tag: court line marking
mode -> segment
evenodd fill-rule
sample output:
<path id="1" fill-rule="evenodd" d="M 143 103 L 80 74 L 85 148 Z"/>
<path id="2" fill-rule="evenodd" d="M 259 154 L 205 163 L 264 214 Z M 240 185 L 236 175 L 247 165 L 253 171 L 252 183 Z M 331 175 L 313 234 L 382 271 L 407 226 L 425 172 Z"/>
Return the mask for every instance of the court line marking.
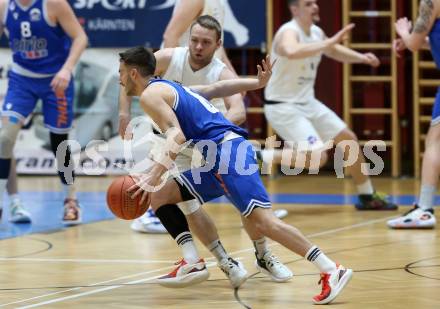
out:
<path id="1" fill-rule="evenodd" d="M 28 301 L 37 299 L 51 296 L 76 290 L 83 288 L 81 287 L 76 287 L 69 289 L 65 290 L 37 296 L 30 298 L 12 302 L 4 304 L 0 304 L 0 307 L 26 302 Z M 168 269 L 171 267 L 165 267 L 163 268 L 134 274 L 120 277 L 109 280 L 103 281 L 96 283 L 90 284 L 90 287 L 91 286 L 108 283 L 120 280 L 136 277 L 156 272 Z"/>
<path id="2" fill-rule="evenodd" d="M 63 301 L 84 296 L 86 296 L 125 286 L 126 285 L 116 285 L 118 286 L 113 286 L 90 291 L 84 292 L 70 296 L 57 298 L 45 301 L 22 307 L 19 307 L 19 309 L 32 308 Z M 332 234 L 356 228 L 374 224 L 380 222 L 382 222 L 395 217 L 396 216 L 391 216 L 379 219 L 375 219 L 339 228 L 329 230 L 308 235 L 306 236 L 309 238 Z M 38 298 L 42 298 L 74 290 L 82 289 L 80 288 L 75 288 L 67 290 L 39 296 L 23 300 L 16 302 L 10 304 L 20 303 Z M 137 274 L 132 276 L 138 276 L 143 274 L 152 273 L 170 268 L 169 267 Z M 255 249 L 253 247 L 247 249 L 236 251 L 230 254 L 233 255 L 240 253 L 250 251 Z M 138 283 L 150 280 L 149 277 L 145 279 L 140 279 L 135 282 Z M 122 279 L 120 278 L 102 282 L 100 284 L 105 283 Z M 89 286 L 98 285 L 100 283 L 95 283 Z M 278 245 L 278 243 L 274 243 L 270 246 Z M 126 284 L 133 284 L 134 282 L 123 283 Z M 9 304 L 0 305 L 0 307 L 8 305 Z"/>
<path id="3" fill-rule="evenodd" d="M 88 286 L 91 287 L 112 282 L 130 278 L 141 276 L 149 274 L 168 270 L 174 266 L 170 266 L 157 269 L 116 278 L 91 284 Z M 90 294 L 95 294 L 91 292 L 99 293 L 110 289 L 122 287 L 132 284 L 141 283 L 154 279 L 158 277 L 158 275 L 147 278 L 140 279 L 128 282 L 122 284 L 118 284 L 100 289 L 69 296 L 67 298 L 71 298 L 74 296 L 78 295 L 79 298 L 83 293 Z M 0 307 L 4 307 L 10 305 L 31 301 L 36 299 L 43 298 L 55 295 L 83 289 L 85 287 L 77 287 L 51 293 L 41 295 L 25 299 L 4 304 L 0 304 Z M 44 304 L 42 303 L 37 303 L 37 304 L 25 306 L 19 308 L 32 308 L 28 306 L 34 307 L 35 305 L 39 306 Z M 217 264 L 212 262 L 211 262 L 206 264 L 207 267 L 211 267 Z M 67 297 L 53 299 L 56 300 L 63 299 Z M 53 300 L 49 300 L 50 304 Z M 47 301 L 43 303 L 47 305 Z"/>
<path id="4" fill-rule="evenodd" d="M 39 307 L 40 306 L 54 303 L 72 299 L 103 292 L 110 290 L 116 289 L 122 287 L 132 284 L 136 284 L 143 283 L 149 281 L 158 277 L 157 275 L 151 277 L 130 281 L 122 284 L 106 287 L 77 294 L 59 298 L 57 298 L 43 302 L 20 307 L 17 307 L 17 309 L 23 309 Z M 153 273 L 159 271 L 165 270 L 171 268 L 169 267 L 164 268 L 147 272 L 148 273 Z M 207 263 L 206 267 L 212 267 L 217 263 Z M 77 289 L 82 289 L 80 288 L 74 288 Z"/>
<path id="5" fill-rule="evenodd" d="M 171 261 L 172 260 L 141 260 L 119 259 L 114 260 L 110 259 L 66 259 L 44 258 L 0 258 L 0 261 L 27 262 L 45 262 L 62 263 L 66 262 L 73 263 L 101 263 L 130 264 L 170 264 L 176 262 L 175 260 Z"/>
<path id="6" fill-rule="evenodd" d="M 388 220 L 397 216 L 395 215 L 391 216 L 385 218 L 375 219 L 355 224 L 352 225 L 339 228 L 331 229 L 326 231 L 314 233 L 313 234 L 305 235 L 308 238 L 312 238 L 337 233 L 343 231 L 350 230 L 356 228 L 365 226 L 370 225 Z M 253 246 L 252 248 L 245 249 L 234 252 L 230 254 L 237 254 L 246 252 L 252 250 L 254 250 Z M 276 242 L 273 242 L 269 244 L 270 247 L 280 245 L 282 245 Z"/>

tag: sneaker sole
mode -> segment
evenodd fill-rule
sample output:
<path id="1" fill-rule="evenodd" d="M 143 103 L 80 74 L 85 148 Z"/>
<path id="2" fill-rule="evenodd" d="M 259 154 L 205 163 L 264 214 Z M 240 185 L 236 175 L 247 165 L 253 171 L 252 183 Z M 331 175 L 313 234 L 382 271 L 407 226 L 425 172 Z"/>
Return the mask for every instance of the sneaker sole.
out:
<path id="1" fill-rule="evenodd" d="M 31 223 L 31 219 L 28 217 L 21 217 L 19 218 L 11 218 L 8 220 L 12 223 L 22 224 L 27 223 Z"/>
<path id="2" fill-rule="evenodd" d="M 68 226 L 73 226 L 82 224 L 82 217 L 80 217 L 76 220 L 62 220 L 63 225 Z"/>
<path id="3" fill-rule="evenodd" d="M 241 279 L 238 283 L 234 284 L 230 281 L 231 285 L 234 289 L 238 289 L 239 288 L 247 281 L 248 277 L 247 275 L 249 274 L 246 273 L 243 279 Z"/>
<path id="4" fill-rule="evenodd" d="M 238 283 L 234 284 L 230 281 L 231 285 L 234 289 L 238 289 L 239 288 L 247 281 L 248 277 L 248 273 L 246 270 L 245 273 L 241 280 L 238 281 Z M 244 267 L 243 265 L 240 266 Z"/>
<path id="5" fill-rule="evenodd" d="M 207 280 L 209 277 L 209 273 L 206 269 L 205 271 L 201 271 L 196 273 L 191 273 L 179 278 L 180 279 L 170 278 L 162 279 L 158 278 L 154 281 L 157 283 L 162 286 L 169 288 L 182 288 L 200 283 Z"/>
<path id="6" fill-rule="evenodd" d="M 266 275 L 270 277 L 272 281 L 274 281 L 280 283 L 289 281 L 293 276 L 293 274 L 291 274 L 291 276 L 284 278 L 280 278 L 273 276 L 274 275 L 267 270 L 259 266 L 257 261 L 255 261 L 255 265 L 257 269 L 257 270 Z"/>
<path id="7" fill-rule="evenodd" d="M 339 284 L 330 294 L 327 298 L 319 302 L 313 301 L 317 305 L 328 304 L 334 300 L 341 292 L 349 282 L 351 279 L 353 274 L 353 270 L 351 269 L 346 269 L 346 272 L 339 282 Z"/>
<path id="8" fill-rule="evenodd" d="M 387 224 L 388 227 L 392 229 L 428 229 L 434 229 L 435 227 L 435 222 L 434 224 L 426 225 L 425 226 L 421 225 L 395 225 Z"/>
<path id="9" fill-rule="evenodd" d="M 131 227 L 132 230 L 140 233 L 155 234 L 165 234 L 169 233 L 165 230 L 156 230 L 150 229 L 152 230 L 141 228 L 143 227 L 139 227 L 134 223 L 132 223 L 130 227 Z"/>
<path id="10" fill-rule="evenodd" d="M 394 206 L 378 208 L 366 208 L 361 205 L 357 204 L 356 203 L 355 208 L 359 211 L 393 211 L 398 210 L 398 206 Z"/>

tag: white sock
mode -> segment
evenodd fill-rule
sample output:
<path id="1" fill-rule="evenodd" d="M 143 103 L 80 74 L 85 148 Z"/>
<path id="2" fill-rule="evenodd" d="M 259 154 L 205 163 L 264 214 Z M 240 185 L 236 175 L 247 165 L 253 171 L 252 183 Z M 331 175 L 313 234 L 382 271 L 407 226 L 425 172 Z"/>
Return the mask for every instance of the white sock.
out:
<path id="1" fill-rule="evenodd" d="M 64 193 L 65 198 L 74 199 L 76 199 L 76 192 L 75 187 L 72 183 L 71 185 L 62 184 L 62 188 Z"/>
<path id="2" fill-rule="evenodd" d="M 424 185 L 422 184 L 421 186 L 419 199 L 418 204 L 418 205 L 421 209 L 425 210 L 433 208 L 433 206 L 435 195 L 437 188 L 434 186 L 428 185 Z"/>
<path id="3" fill-rule="evenodd" d="M 269 250 L 268 246 L 267 245 L 267 241 L 265 237 L 261 237 L 263 238 L 257 240 L 253 240 L 253 244 L 257 254 L 258 259 L 261 259 Z"/>
<path id="4" fill-rule="evenodd" d="M 20 197 L 18 193 L 14 193 L 14 194 L 9 195 L 9 198 L 11 202 L 16 203 L 20 202 Z"/>
<path id="5" fill-rule="evenodd" d="M 209 244 L 208 247 L 207 247 L 217 260 L 217 261 L 221 263 L 224 260 L 229 258 L 229 256 L 223 246 L 221 242 L 218 239 Z"/>
<path id="6" fill-rule="evenodd" d="M 177 243 L 182 250 L 183 257 L 186 262 L 190 264 L 192 264 L 197 263 L 200 259 L 194 242 L 192 236 L 190 232 L 184 232 L 180 234 L 175 238 L 175 239 Z"/>
<path id="7" fill-rule="evenodd" d="M 305 256 L 305 258 L 311 262 L 323 273 L 329 273 L 336 270 L 336 263 L 334 262 L 325 255 L 317 246 L 313 246 L 313 247 L 309 249 L 309 250 Z"/>
<path id="8" fill-rule="evenodd" d="M 0 209 L 4 208 L 3 207 L 3 200 L 4 192 L 6 191 L 7 179 L 0 179 Z"/>
<path id="9" fill-rule="evenodd" d="M 358 194 L 366 195 L 370 195 L 374 193 L 374 189 L 370 179 L 367 180 L 367 181 L 360 185 L 357 185 Z"/>

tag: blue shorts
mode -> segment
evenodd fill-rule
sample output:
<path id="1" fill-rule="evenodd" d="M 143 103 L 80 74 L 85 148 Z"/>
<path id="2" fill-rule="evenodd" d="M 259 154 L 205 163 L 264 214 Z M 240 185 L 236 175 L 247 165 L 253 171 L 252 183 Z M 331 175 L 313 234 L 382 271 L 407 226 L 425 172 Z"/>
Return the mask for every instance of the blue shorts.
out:
<path id="1" fill-rule="evenodd" d="M 432 112 L 432 118 L 431 125 L 435 125 L 440 123 L 440 88 L 438 88 L 434 104 Z"/>
<path id="2" fill-rule="evenodd" d="M 212 168 L 203 167 L 187 171 L 181 174 L 177 180 L 188 189 L 191 194 L 202 204 L 224 195 L 230 200 L 243 216 L 248 216 L 256 207 L 267 208 L 271 208 L 271 204 L 268 195 L 259 175 L 259 170 L 254 149 L 251 143 L 240 137 L 217 145 L 217 152 L 215 156 L 215 164 L 211 164 Z M 209 156 L 207 160 L 209 166 Z"/>
<path id="3" fill-rule="evenodd" d="M 73 106 L 74 88 L 73 77 L 70 83 L 64 94 L 56 95 L 50 85 L 53 77 L 43 78 L 32 78 L 26 77 L 10 72 L 9 77 L 8 88 L 2 109 L 2 116 L 13 116 L 18 118 L 23 121 L 33 112 L 38 100 L 41 99 L 45 125 L 51 132 L 58 134 L 63 134 L 68 133 L 72 125 L 73 116 Z"/>

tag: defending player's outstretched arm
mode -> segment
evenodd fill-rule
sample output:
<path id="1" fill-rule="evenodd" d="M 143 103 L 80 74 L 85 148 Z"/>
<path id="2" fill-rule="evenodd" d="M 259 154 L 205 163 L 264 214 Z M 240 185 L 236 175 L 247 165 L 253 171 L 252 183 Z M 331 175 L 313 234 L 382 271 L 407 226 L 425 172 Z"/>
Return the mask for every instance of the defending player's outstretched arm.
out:
<path id="1" fill-rule="evenodd" d="M 219 81 L 210 85 L 196 86 L 190 87 L 195 91 L 202 95 L 207 99 L 210 100 L 214 98 L 226 97 L 237 93 L 259 89 L 264 87 L 268 82 L 271 76 L 272 72 L 272 68 L 276 61 L 272 63 L 270 61 L 270 57 L 271 56 L 267 55 L 265 60 L 262 60 L 262 66 L 258 65 L 257 68 L 258 71 L 257 78 L 244 78 L 225 80 Z"/>

